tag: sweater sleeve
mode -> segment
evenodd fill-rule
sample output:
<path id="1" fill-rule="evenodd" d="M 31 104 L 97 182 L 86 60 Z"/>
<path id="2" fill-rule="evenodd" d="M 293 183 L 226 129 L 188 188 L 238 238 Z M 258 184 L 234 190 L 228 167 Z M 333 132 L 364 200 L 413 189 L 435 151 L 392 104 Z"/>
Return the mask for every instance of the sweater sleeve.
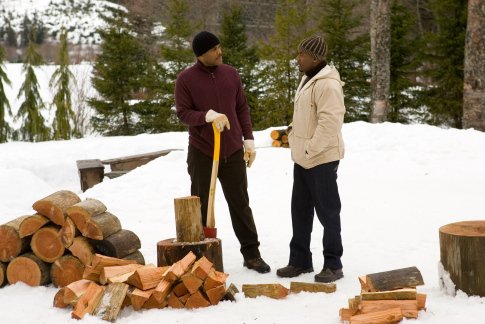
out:
<path id="1" fill-rule="evenodd" d="M 250 139 L 254 139 L 252 128 L 252 124 L 251 121 L 249 108 L 245 94 L 243 89 L 241 80 L 239 76 L 237 77 L 239 85 L 236 97 L 236 111 L 238 120 L 241 126 L 243 136 L 245 140 Z"/>
<path id="2" fill-rule="evenodd" d="M 176 112 L 178 117 L 181 121 L 189 126 L 197 126 L 201 125 L 206 124 L 205 117 L 207 111 L 196 110 L 194 106 L 190 92 L 185 79 L 182 74 L 176 79 L 175 90 L 175 100 Z"/>

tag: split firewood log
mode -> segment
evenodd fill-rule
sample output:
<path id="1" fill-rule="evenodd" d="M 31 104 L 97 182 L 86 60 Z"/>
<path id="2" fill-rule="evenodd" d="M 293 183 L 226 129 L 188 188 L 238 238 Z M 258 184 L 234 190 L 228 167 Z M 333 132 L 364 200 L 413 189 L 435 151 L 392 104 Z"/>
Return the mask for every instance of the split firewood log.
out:
<path id="1" fill-rule="evenodd" d="M 74 193 L 70 191 L 66 190 L 62 190 L 54 193 L 35 202 L 32 207 L 36 211 L 40 214 L 50 219 L 54 223 L 63 226 L 65 219 L 65 213 L 66 209 L 72 206 L 81 201 L 79 197 Z"/>
<path id="2" fill-rule="evenodd" d="M 335 292 L 337 288 L 335 283 L 318 283 L 296 282 L 291 282 L 290 285 L 290 292 L 293 293 L 298 293 L 303 291 L 306 292 L 318 292 L 331 293 Z"/>
<path id="3" fill-rule="evenodd" d="M 115 322 L 116 319 L 121 309 L 127 293 L 128 289 L 128 285 L 124 283 L 110 283 L 104 291 L 103 295 L 100 302 L 92 314 L 106 321 Z"/>
<path id="4" fill-rule="evenodd" d="M 165 279 L 171 282 L 174 282 L 182 277 L 189 269 L 195 261 L 196 257 L 194 253 L 190 251 L 190 252 L 186 254 L 186 256 L 169 267 L 164 275 L 164 279 Z"/>
<path id="5" fill-rule="evenodd" d="M 94 249 L 90 243 L 88 239 L 82 236 L 74 237 L 73 243 L 69 246 L 68 250 L 82 262 L 86 266 L 91 266 L 93 258 L 95 253 Z"/>
<path id="6" fill-rule="evenodd" d="M 419 270 L 415 267 L 408 267 L 389 271 L 370 274 L 360 277 L 359 280 L 361 284 L 361 288 L 363 292 L 372 292 L 393 290 L 403 288 L 411 288 L 420 285 L 424 285 L 422 276 Z"/>
<path id="7" fill-rule="evenodd" d="M 73 282 L 81 280 L 85 269 L 85 265 L 76 257 L 70 254 L 66 254 L 55 260 L 51 267 L 50 272 L 51 280 L 55 287 L 63 287 L 68 285 Z"/>
<path id="8" fill-rule="evenodd" d="M 73 221 L 70 217 L 66 217 L 64 224 L 61 228 L 59 232 L 59 234 L 61 241 L 64 245 L 65 248 L 69 248 L 72 244 L 74 242 L 74 238 L 80 235 L 80 232 Z"/>
<path id="9" fill-rule="evenodd" d="M 359 309 L 362 314 L 373 313 L 371 312 L 381 311 L 398 307 L 400 308 L 403 316 L 407 318 L 418 318 L 418 308 L 416 300 L 362 300 L 360 304 Z"/>
<path id="10" fill-rule="evenodd" d="M 118 232 L 122 229 L 120 221 L 116 216 L 108 212 L 104 212 L 93 216 L 85 222 L 85 227 L 81 229 L 82 235 L 88 238 L 96 240 L 102 240 L 117 232 Z"/>
<path id="11" fill-rule="evenodd" d="M 173 292 L 168 296 L 167 301 L 167 305 L 172 308 L 178 309 L 186 307 L 184 305 L 176 295 Z"/>
<path id="12" fill-rule="evenodd" d="M 5 263 L 0 262 L 0 288 L 7 284 L 7 278 L 6 274 L 7 264 Z"/>
<path id="13" fill-rule="evenodd" d="M 204 290 L 207 291 L 211 289 L 222 285 L 225 284 L 226 280 L 229 275 L 225 273 L 217 271 L 213 269 L 212 270 L 209 274 L 204 282 Z"/>
<path id="14" fill-rule="evenodd" d="M 276 299 L 280 299 L 284 298 L 288 295 L 289 291 L 288 289 L 280 284 L 243 284 L 242 290 L 246 297 L 254 298 L 260 296 L 265 296 Z"/>
<path id="15" fill-rule="evenodd" d="M 372 292 L 365 292 L 361 293 L 361 300 L 417 300 L 417 292 L 415 288 L 404 288 L 402 289 L 394 290 L 390 291 Z"/>
<path id="16" fill-rule="evenodd" d="M 217 305 L 219 302 L 224 296 L 226 292 L 226 290 L 225 283 L 224 285 L 218 286 L 211 289 L 205 292 L 209 300 L 212 305 Z"/>
<path id="17" fill-rule="evenodd" d="M 71 283 L 66 286 L 61 288 L 54 297 L 53 307 L 64 308 L 70 305 L 74 306 L 82 295 L 84 294 L 92 281 L 84 279 L 79 280 Z"/>
<path id="18" fill-rule="evenodd" d="M 128 264 L 128 265 L 104 267 L 101 272 L 99 279 L 99 283 L 104 284 L 118 282 L 126 282 L 128 279 L 138 268 L 143 267 L 143 265 L 137 264 Z"/>
<path id="19" fill-rule="evenodd" d="M 78 301 L 75 305 L 73 310 L 71 314 L 72 318 L 78 319 L 82 319 L 86 313 L 92 314 L 98 305 L 104 292 L 105 288 L 104 286 L 99 286 L 94 282 L 90 282 L 84 294 L 80 297 Z"/>
<path id="20" fill-rule="evenodd" d="M 32 236 L 31 248 L 35 255 L 45 262 L 52 263 L 63 255 L 65 251 L 64 245 L 61 241 L 59 234 L 60 227 L 56 225 L 52 224 L 41 228 Z"/>
<path id="21" fill-rule="evenodd" d="M 210 272 L 213 265 L 213 263 L 208 260 L 205 256 L 202 256 L 199 260 L 195 261 L 195 262 L 192 268 L 191 273 L 202 280 L 205 280 Z"/>
<path id="22" fill-rule="evenodd" d="M 20 224 L 19 229 L 19 234 L 20 238 L 21 238 L 32 235 L 39 229 L 49 222 L 49 219 L 39 214 L 35 214 L 30 216 L 29 216 L 23 220 Z"/>
<path id="23" fill-rule="evenodd" d="M 235 303 L 236 299 L 236 294 L 240 292 L 239 291 L 237 287 L 232 283 L 231 283 L 228 288 L 227 288 L 222 300 L 228 300 L 232 302 L 234 301 Z"/>
<path id="24" fill-rule="evenodd" d="M 416 297 L 418 308 L 420 310 L 426 310 L 426 300 L 427 296 L 426 294 L 418 293 Z"/>
<path id="25" fill-rule="evenodd" d="M 126 256 L 135 252 L 141 248 L 141 244 L 140 240 L 136 234 L 129 230 L 123 229 L 109 236 L 102 240 L 92 240 L 91 242 L 97 252 L 107 256 L 118 258 L 122 258 Z"/>
<path id="26" fill-rule="evenodd" d="M 6 273 L 9 284 L 14 284 L 19 281 L 21 281 L 31 286 L 35 286 L 46 285 L 50 283 L 50 264 L 45 262 L 44 262 L 35 255 L 29 252 L 15 258 L 8 264 Z"/>
<path id="27" fill-rule="evenodd" d="M 185 307 L 190 309 L 193 308 L 207 307 L 211 305 L 209 301 L 203 296 L 199 290 L 192 294 L 191 294 L 185 304 Z"/>
<path id="28" fill-rule="evenodd" d="M 72 206 L 67 208 L 66 212 L 67 216 L 71 218 L 74 222 L 77 228 L 82 232 L 86 225 L 86 222 L 94 216 L 102 213 L 107 210 L 106 206 L 100 201 L 95 199 L 86 199 L 86 200 L 79 202 Z"/>
<path id="29" fill-rule="evenodd" d="M 31 237 L 26 237 L 20 238 L 19 230 L 20 224 L 27 218 L 31 215 L 25 215 L 17 218 L 0 226 L 0 262 L 7 262 L 25 252 L 29 249 L 30 241 Z"/>
<path id="30" fill-rule="evenodd" d="M 134 273 L 128 278 L 127 283 L 136 287 L 142 290 L 146 290 L 157 287 L 157 286 L 163 278 L 164 274 L 169 267 L 168 266 L 164 267 L 156 267 L 153 265 L 148 265 L 136 269 Z"/>
<path id="31" fill-rule="evenodd" d="M 173 289 L 172 288 L 172 293 L 173 293 L 178 297 L 180 297 L 189 293 L 188 289 L 187 288 L 183 282 L 177 282 L 179 283 L 175 283 Z"/>
<path id="32" fill-rule="evenodd" d="M 143 290 L 136 288 L 132 287 L 135 288 L 128 293 L 130 300 L 131 304 L 134 310 L 140 310 L 143 306 L 145 302 L 149 299 L 155 288 L 147 290 Z"/>
<path id="33" fill-rule="evenodd" d="M 388 309 L 374 312 L 366 314 L 358 314 L 350 317 L 350 323 L 355 324 L 360 324 L 379 323 L 385 324 L 398 323 L 403 320 L 403 316 L 399 307 L 396 307 Z"/>
<path id="34" fill-rule="evenodd" d="M 151 296 L 151 298 L 153 297 L 158 303 L 162 303 L 166 298 L 170 292 L 173 285 L 173 282 L 169 281 L 165 279 L 162 279 L 156 287 Z"/>
<path id="35" fill-rule="evenodd" d="M 181 278 L 182 281 L 186 288 L 189 292 L 190 294 L 194 294 L 202 285 L 203 284 L 203 280 L 190 273 L 185 273 Z"/>
<path id="36" fill-rule="evenodd" d="M 137 263 L 132 260 L 125 260 L 106 256 L 99 254 L 94 254 L 92 261 L 91 266 L 86 266 L 85 270 L 83 274 L 83 278 L 95 281 L 99 281 L 99 277 L 102 269 L 107 266 L 111 266 L 131 264 Z"/>
<path id="37" fill-rule="evenodd" d="M 159 301 L 151 294 L 147 301 L 143 304 L 142 308 L 147 309 L 161 309 L 166 307 L 167 306 L 167 302 L 164 298 L 162 301 Z"/>

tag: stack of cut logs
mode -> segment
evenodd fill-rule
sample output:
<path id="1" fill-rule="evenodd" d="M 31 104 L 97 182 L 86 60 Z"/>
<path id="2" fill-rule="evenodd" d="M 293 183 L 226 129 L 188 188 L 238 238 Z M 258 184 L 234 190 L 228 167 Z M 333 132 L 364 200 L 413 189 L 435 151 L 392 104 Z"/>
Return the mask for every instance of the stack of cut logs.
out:
<path id="1" fill-rule="evenodd" d="M 271 131 L 270 136 L 273 140 L 272 145 L 274 147 L 278 147 L 289 148 L 288 135 L 287 130 L 285 129 L 277 129 L 279 130 L 275 130 Z"/>
<path id="2" fill-rule="evenodd" d="M 232 285 L 226 290 L 225 282 L 228 274 L 216 271 L 210 261 L 204 256 L 197 260 L 194 253 L 190 252 L 185 257 L 170 266 L 158 267 L 151 265 L 140 265 L 128 260 L 123 260 L 96 255 L 92 269 L 85 271 L 84 279 L 74 282 L 67 286 L 60 289 L 54 298 L 54 306 L 63 308 L 70 305 L 74 307 L 71 314 L 73 318 L 80 319 L 87 313 L 100 317 L 105 320 L 114 321 L 121 308 L 130 305 L 136 310 L 155 308 L 163 308 L 167 306 L 174 308 L 192 308 L 205 307 L 218 304 L 221 299 L 235 300 L 234 295 L 238 292 L 236 287 Z"/>
<path id="3" fill-rule="evenodd" d="M 359 277 L 361 288 L 361 294 L 349 299 L 347 308 L 340 309 L 340 317 L 342 323 L 356 324 L 378 324 L 396 323 L 400 322 L 404 317 L 417 319 L 419 310 L 425 310 L 426 298 L 426 294 L 417 293 L 416 286 L 424 284 L 420 271 L 415 267 L 409 267 L 390 271 L 371 274 Z"/>
<path id="4" fill-rule="evenodd" d="M 144 265 L 144 259 L 139 250 L 141 246 L 139 238 L 132 232 L 122 228 L 119 219 L 108 211 L 103 203 L 95 199 L 88 199 L 83 201 L 73 192 L 62 190 L 37 201 L 32 205 L 37 214 L 22 216 L 0 226 L 0 287 L 7 283 L 13 284 L 20 281 L 32 286 L 46 285 L 51 282 L 57 287 L 62 287 L 83 278 L 84 269 L 91 267 L 93 258 L 96 253 L 117 258 L 133 260 Z"/>

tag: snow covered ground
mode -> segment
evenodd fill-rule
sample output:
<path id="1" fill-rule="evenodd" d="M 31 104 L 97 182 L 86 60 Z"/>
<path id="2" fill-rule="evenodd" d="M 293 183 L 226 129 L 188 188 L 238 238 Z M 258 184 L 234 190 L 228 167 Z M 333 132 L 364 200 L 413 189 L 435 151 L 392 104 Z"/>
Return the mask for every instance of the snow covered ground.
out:
<path id="1" fill-rule="evenodd" d="M 427 294 L 427 311 L 420 311 L 418 319 L 409 323 L 485 323 L 485 298 L 469 297 L 460 292 L 455 296 L 446 294 L 439 284 L 439 227 L 455 221 L 485 219 L 485 133 L 472 130 L 443 129 L 426 125 L 372 124 L 357 122 L 344 125 L 343 133 L 346 144 L 346 155 L 339 168 L 339 183 L 343 209 L 341 214 L 344 249 L 343 265 L 345 277 L 337 282 L 337 292 L 330 294 L 303 293 L 289 296 L 283 300 L 274 300 L 264 297 L 249 300 L 239 293 L 236 303 L 222 302 L 217 306 L 194 310 L 175 310 L 169 308 L 136 312 L 129 308 L 122 311 L 116 323 L 339 323 L 338 310 L 347 305 L 347 300 L 360 292 L 359 275 L 412 266 L 416 266 L 422 273 L 425 283 L 418 291 Z M 0 144 L 0 224 L 22 215 L 34 213 L 31 207 L 34 201 L 63 188 L 73 191 L 83 198 L 91 197 L 103 201 L 110 211 L 120 218 L 122 226 L 135 232 L 142 241 L 142 251 L 148 263 L 156 263 L 156 242 L 175 236 L 173 199 L 190 194 L 186 163 L 187 132 L 123 137 L 91 137 L 77 140 L 39 143 L 15 142 Z M 291 280 L 276 277 L 276 269 L 287 264 L 291 229 L 290 204 L 293 166 L 288 149 L 271 148 L 269 130 L 256 132 L 257 159 L 248 173 L 250 199 L 260 237 L 262 255 L 272 268 L 270 273 L 262 275 L 242 267 L 242 258 L 231 226 L 227 207 L 219 186 L 216 195 L 216 224 L 223 247 L 224 270 L 229 274 L 228 282 L 240 287 L 246 283 L 280 283 L 288 287 Z M 76 323 L 70 317 L 70 310 L 51 307 L 57 289 L 51 286 L 33 288 L 20 283 L 0 289 L 1 323 Z M 75 160 L 94 158 L 106 159 L 160 150 L 170 148 L 184 149 L 159 158 L 117 179 L 106 180 L 84 193 L 80 189 Z M 320 270 L 323 263 L 321 242 L 322 228 L 316 220 L 311 244 L 315 270 Z M 82 323 L 103 323 L 99 318 L 86 316 Z M 301 275 L 297 280 L 312 282 L 314 273 Z"/>

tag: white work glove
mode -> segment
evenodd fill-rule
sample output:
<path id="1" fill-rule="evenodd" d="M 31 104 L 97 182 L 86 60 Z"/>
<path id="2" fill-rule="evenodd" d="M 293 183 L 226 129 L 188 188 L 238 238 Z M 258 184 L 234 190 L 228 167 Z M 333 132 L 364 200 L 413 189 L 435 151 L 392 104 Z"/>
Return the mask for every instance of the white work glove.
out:
<path id="1" fill-rule="evenodd" d="M 230 127 L 230 124 L 228 119 L 226 115 L 224 114 L 219 113 L 211 109 L 207 113 L 205 117 L 205 120 L 207 123 L 214 122 L 219 132 L 223 131 L 225 126 L 229 131 Z"/>
<path id="2" fill-rule="evenodd" d="M 251 167 L 251 166 L 254 161 L 256 157 L 256 154 L 254 140 L 244 140 L 244 151 L 245 149 L 244 156 L 244 160 L 246 163 L 248 168 Z"/>

